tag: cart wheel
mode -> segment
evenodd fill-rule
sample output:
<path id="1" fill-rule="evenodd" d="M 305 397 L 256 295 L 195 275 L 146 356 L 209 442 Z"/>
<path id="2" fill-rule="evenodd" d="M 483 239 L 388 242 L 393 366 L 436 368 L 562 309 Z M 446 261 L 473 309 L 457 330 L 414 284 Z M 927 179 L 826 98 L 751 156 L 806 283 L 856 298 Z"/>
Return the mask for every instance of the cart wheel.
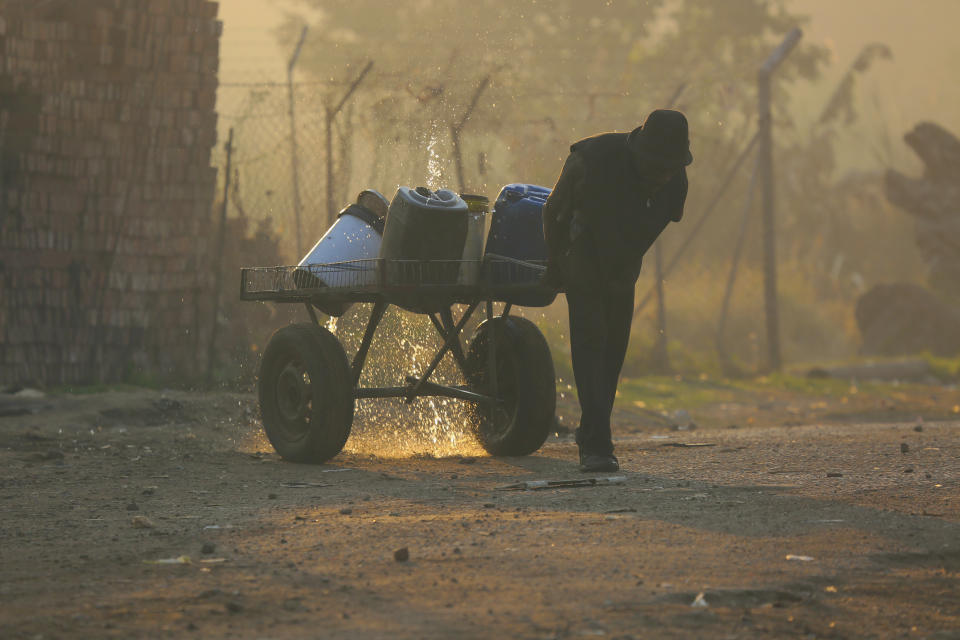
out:
<path id="1" fill-rule="evenodd" d="M 528 455 L 540 448 L 546 439 L 554 422 L 556 406 L 556 387 L 553 363 L 548 344 L 539 329 L 527 319 L 512 316 L 495 318 L 481 324 L 470 344 L 467 356 L 468 383 L 479 393 L 490 394 L 489 365 L 489 341 L 491 333 L 495 333 L 495 348 L 497 395 L 503 404 L 478 404 L 474 410 L 474 429 L 480 443 L 491 455 L 506 456 Z"/>
<path id="2" fill-rule="evenodd" d="M 343 448 L 349 436 L 353 419 L 354 401 L 349 368 L 344 350 L 336 338 L 327 329 L 311 324 L 298 324 L 284 327 L 274 332 L 264 352 L 259 373 L 259 400 L 265 433 L 277 452 L 286 460 L 297 462 L 322 463 L 337 455 Z"/>

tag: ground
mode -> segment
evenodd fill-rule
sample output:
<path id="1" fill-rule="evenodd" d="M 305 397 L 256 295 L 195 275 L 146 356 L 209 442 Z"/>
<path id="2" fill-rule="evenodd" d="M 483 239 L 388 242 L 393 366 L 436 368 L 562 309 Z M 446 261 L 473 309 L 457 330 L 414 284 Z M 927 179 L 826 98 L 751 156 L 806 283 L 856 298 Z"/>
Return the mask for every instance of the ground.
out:
<path id="1" fill-rule="evenodd" d="M 129 389 L 82 394 L 52 393 L 34 399 L 27 414 L 0 417 L 0 637 L 7 638 L 579 638 L 960 638 L 960 391 L 943 385 L 892 386 L 775 379 L 746 384 L 663 378 L 625 381 L 615 422 L 622 473 L 585 476 L 574 468 L 575 448 L 567 431 L 577 412 L 566 392 L 560 403 L 561 427 L 540 451 L 526 458 L 488 458 L 464 435 L 435 430 L 405 443 L 403 416 L 388 428 L 362 413 L 349 449 L 326 465 L 297 465 L 280 460 L 260 435 L 255 395 Z M 623 477 L 604 487 L 502 489 L 520 481 Z"/>

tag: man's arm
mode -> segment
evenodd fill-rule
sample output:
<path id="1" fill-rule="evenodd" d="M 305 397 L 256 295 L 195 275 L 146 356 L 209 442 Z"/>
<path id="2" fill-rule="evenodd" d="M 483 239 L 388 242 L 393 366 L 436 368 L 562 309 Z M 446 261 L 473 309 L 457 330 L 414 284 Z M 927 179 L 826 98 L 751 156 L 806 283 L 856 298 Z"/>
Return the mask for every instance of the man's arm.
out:
<path id="1" fill-rule="evenodd" d="M 666 208 L 666 212 L 672 222 L 679 222 L 682 218 L 684 211 L 684 206 L 688 191 L 688 181 L 685 168 L 682 168 L 671 180 L 666 187 L 667 191 L 667 196 L 665 204 Z"/>
<path id="2" fill-rule="evenodd" d="M 548 260 L 551 268 L 557 268 L 559 260 L 569 251 L 571 240 L 570 228 L 577 208 L 577 196 L 586 177 L 586 168 L 581 157 L 575 152 L 568 156 L 557 182 L 546 202 L 543 211 L 544 232 L 548 253 Z"/>

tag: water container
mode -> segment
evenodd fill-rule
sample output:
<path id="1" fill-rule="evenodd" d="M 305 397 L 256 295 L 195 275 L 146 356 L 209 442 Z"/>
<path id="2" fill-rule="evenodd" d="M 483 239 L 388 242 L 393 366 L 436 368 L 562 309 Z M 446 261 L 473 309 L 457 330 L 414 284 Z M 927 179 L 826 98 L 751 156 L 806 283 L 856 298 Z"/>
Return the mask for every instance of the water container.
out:
<path id="1" fill-rule="evenodd" d="M 462 257 L 463 263 L 460 268 L 459 284 L 470 286 L 478 284 L 480 275 L 480 267 L 483 256 L 484 236 L 486 229 L 486 220 L 489 213 L 489 199 L 481 195 L 461 194 L 461 198 L 468 204 L 468 227 L 464 250 Z"/>
<path id="2" fill-rule="evenodd" d="M 413 264 L 411 268 L 392 262 L 386 262 L 385 281 L 387 285 L 456 284 L 459 278 L 459 262 L 463 257 L 469 225 L 467 203 L 450 190 L 431 191 L 425 187 L 416 188 L 400 187 L 390 205 L 387 216 L 379 256 L 390 261 L 408 260 L 415 261 L 450 261 L 431 265 Z"/>
<path id="3" fill-rule="evenodd" d="M 518 260 L 533 261 L 545 261 L 547 257 L 547 250 L 543 232 L 542 209 L 551 190 L 537 185 L 513 184 L 503 187 L 495 203 L 489 234 L 487 239 L 485 252 Z"/>
<path id="4" fill-rule="evenodd" d="M 556 292 L 546 288 L 540 289 L 536 287 L 544 272 L 544 268 L 530 263 L 545 263 L 548 255 L 543 230 L 543 207 L 552 189 L 536 185 L 524 184 L 509 184 L 502 189 L 495 203 L 485 249 L 485 268 L 486 280 L 503 291 L 512 286 L 525 289 L 522 293 L 500 295 L 504 301 L 521 306 L 540 307 L 550 305 L 556 296 Z"/>
<path id="5" fill-rule="evenodd" d="M 294 275 L 294 281 L 299 288 L 320 288 L 324 287 L 357 288 L 376 284 L 376 259 L 379 255 L 384 227 L 383 219 L 365 207 L 353 203 L 341 211 L 335 223 L 299 263 Z M 328 315 L 340 316 L 351 306 L 346 303 L 330 304 L 320 309 Z"/>

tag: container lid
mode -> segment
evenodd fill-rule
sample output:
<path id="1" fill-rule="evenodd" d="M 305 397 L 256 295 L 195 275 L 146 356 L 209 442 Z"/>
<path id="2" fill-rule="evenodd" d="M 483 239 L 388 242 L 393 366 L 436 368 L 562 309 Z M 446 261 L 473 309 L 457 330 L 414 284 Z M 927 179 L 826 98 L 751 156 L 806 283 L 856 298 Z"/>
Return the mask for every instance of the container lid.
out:
<path id="1" fill-rule="evenodd" d="M 507 192 L 524 195 L 534 195 L 540 197 L 547 197 L 551 193 L 552 189 L 547 187 L 532 184 L 512 183 L 503 187 L 500 195 L 503 196 Z"/>
<path id="2" fill-rule="evenodd" d="M 445 189 L 434 191 L 422 186 L 415 189 L 409 187 L 401 186 L 395 196 L 422 208 L 456 211 L 462 212 L 468 208 L 465 201 L 452 191 Z"/>

